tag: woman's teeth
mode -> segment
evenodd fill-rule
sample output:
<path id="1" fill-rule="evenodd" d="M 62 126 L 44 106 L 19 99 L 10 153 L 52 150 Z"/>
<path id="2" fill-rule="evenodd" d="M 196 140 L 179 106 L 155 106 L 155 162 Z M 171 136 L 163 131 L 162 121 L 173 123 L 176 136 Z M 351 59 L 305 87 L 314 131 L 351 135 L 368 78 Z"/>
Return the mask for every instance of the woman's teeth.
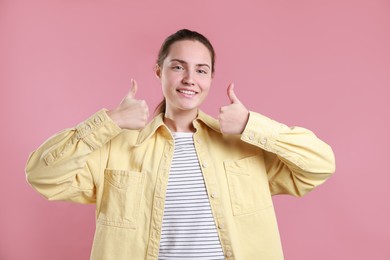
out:
<path id="1" fill-rule="evenodd" d="M 192 95 L 196 94 L 196 92 L 188 90 L 178 90 L 178 92 L 185 94 Z"/>

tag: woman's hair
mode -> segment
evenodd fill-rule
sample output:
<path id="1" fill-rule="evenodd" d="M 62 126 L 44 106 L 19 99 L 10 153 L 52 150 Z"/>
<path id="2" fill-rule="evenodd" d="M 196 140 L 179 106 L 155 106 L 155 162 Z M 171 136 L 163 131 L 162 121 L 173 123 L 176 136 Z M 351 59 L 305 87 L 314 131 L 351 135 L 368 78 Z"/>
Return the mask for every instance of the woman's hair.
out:
<path id="1" fill-rule="evenodd" d="M 168 55 L 170 50 L 170 46 L 174 43 L 178 41 L 189 40 L 198 41 L 204 45 L 209 50 L 211 57 L 211 68 L 213 74 L 215 70 L 215 52 L 213 47 L 209 40 L 204 36 L 196 31 L 192 31 L 187 29 L 182 29 L 171 35 L 166 38 L 161 47 L 159 51 L 158 56 L 156 63 L 161 69 L 165 59 Z M 156 114 L 165 113 L 166 107 L 166 102 L 165 97 L 156 108 L 155 111 Z"/>

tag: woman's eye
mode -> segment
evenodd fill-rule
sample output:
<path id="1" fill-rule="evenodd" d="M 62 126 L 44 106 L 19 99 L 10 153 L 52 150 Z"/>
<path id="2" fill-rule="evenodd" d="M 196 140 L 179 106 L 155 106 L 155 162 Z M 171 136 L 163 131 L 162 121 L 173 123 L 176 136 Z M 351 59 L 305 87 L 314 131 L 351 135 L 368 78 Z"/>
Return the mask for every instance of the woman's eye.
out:
<path id="1" fill-rule="evenodd" d="M 175 70 L 181 70 L 185 69 L 181 66 L 178 65 L 176 66 L 171 67 Z"/>
<path id="2" fill-rule="evenodd" d="M 205 70 L 199 69 L 198 72 L 202 74 L 207 74 L 207 71 Z"/>

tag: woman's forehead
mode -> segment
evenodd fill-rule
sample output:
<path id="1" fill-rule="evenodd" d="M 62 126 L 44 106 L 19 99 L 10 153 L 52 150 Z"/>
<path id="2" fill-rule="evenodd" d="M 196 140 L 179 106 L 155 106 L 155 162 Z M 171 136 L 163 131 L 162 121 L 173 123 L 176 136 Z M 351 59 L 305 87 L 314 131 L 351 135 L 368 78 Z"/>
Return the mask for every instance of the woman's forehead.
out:
<path id="1" fill-rule="evenodd" d="M 175 60 L 179 60 L 191 64 L 207 64 L 211 67 L 211 56 L 210 52 L 206 46 L 199 41 L 191 40 L 185 40 L 181 41 L 178 41 L 172 44 L 169 51 L 168 55 L 164 61 L 170 62 Z"/>

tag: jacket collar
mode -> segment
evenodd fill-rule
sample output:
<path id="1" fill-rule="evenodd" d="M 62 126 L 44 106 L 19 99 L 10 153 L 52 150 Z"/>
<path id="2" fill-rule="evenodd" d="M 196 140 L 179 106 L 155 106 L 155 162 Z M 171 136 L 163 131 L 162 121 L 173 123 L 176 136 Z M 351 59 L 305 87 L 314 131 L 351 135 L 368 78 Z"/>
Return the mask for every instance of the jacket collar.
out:
<path id="1" fill-rule="evenodd" d="M 169 128 L 165 125 L 163 119 L 165 114 L 161 113 L 160 114 L 153 118 L 153 120 L 149 123 L 141 130 L 140 130 L 137 141 L 137 145 L 140 145 L 147 140 L 160 128 L 165 128 L 165 132 L 170 135 L 170 138 L 172 138 Z M 219 123 L 217 120 L 200 110 L 198 110 L 198 114 L 196 119 L 192 122 L 197 132 L 202 126 L 202 124 L 211 129 L 219 133 L 221 132 L 220 129 Z"/>
<path id="2" fill-rule="evenodd" d="M 198 126 L 196 122 L 201 122 L 211 129 L 219 133 L 221 133 L 220 126 L 218 120 L 217 120 L 209 115 L 200 110 L 198 110 L 198 114 L 197 118 L 193 121 L 193 123 L 196 129 L 198 129 L 197 125 Z"/>

